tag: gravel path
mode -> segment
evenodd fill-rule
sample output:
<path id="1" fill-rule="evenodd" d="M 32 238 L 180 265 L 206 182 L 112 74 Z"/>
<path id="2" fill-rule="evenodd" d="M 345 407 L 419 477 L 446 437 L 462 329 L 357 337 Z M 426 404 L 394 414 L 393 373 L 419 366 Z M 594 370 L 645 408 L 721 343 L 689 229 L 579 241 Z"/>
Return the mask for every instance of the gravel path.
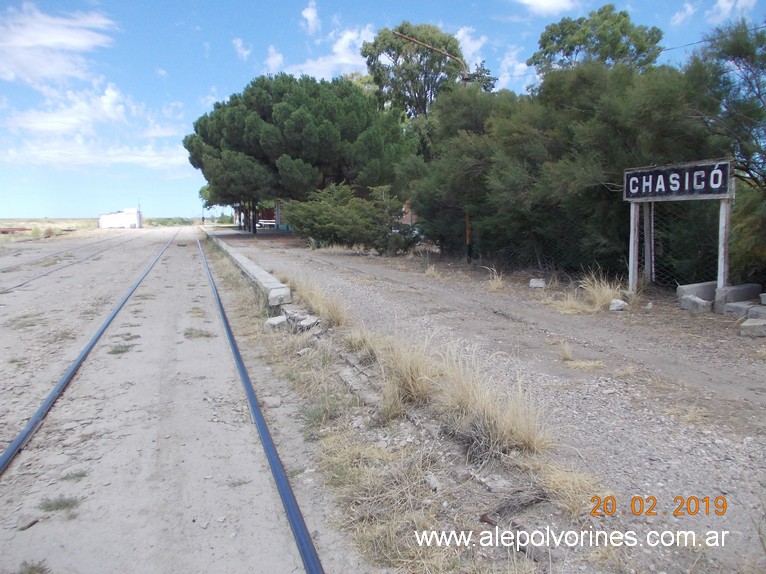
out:
<path id="1" fill-rule="evenodd" d="M 596 475 L 616 498 L 618 513 L 601 519 L 584 514 L 579 523 L 643 533 L 653 530 L 729 531 L 724 546 L 705 550 L 690 548 L 635 548 L 630 556 L 636 572 L 759 572 L 766 567 L 756 525 L 765 516 L 762 501 L 766 489 L 764 443 L 766 436 L 766 366 L 764 341 L 739 337 L 736 320 L 718 315 L 693 315 L 679 310 L 671 297 L 660 292 L 645 297 L 639 308 L 627 312 L 590 315 L 562 315 L 543 300 L 553 294 L 528 288 L 529 275 L 513 275 L 502 292 L 489 292 L 487 270 L 430 258 L 383 258 L 336 250 L 307 250 L 300 240 L 262 233 L 255 237 L 237 233 L 223 233 L 220 237 L 275 275 L 311 281 L 340 298 L 350 311 L 351 320 L 374 331 L 417 343 L 430 337 L 434 351 L 455 344 L 478 351 L 500 382 L 522 379 L 545 410 L 558 440 L 549 456 L 559 464 Z M 601 361 L 604 365 L 592 372 L 575 371 L 562 357 L 562 342 L 568 343 L 576 359 Z M 710 511 L 674 516 L 679 497 L 710 499 Z M 657 516 L 633 516 L 629 505 L 633 496 L 655 497 Z M 728 504 L 725 516 L 716 516 L 712 505 L 716 497 L 725 497 Z M 557 572 L 587 571 L 581 562 L 565 562 Z M 423 272 L 429 264 L 436 264 L 437 278 Z"/>

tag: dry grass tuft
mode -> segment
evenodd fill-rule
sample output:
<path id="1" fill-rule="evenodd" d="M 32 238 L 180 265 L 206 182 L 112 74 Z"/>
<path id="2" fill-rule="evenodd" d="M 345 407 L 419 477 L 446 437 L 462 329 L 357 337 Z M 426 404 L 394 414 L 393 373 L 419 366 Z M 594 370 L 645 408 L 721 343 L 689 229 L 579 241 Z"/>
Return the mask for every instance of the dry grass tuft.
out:
<path id="1" fill-rule="evenodd" d="M 293 291 L 314 313 L 322 318 L 331 326 L 341 326 L 347 324 L 348 320 L 348 311 L 338 298 L 327 294 L 318 284 L 310 282 L 300 281 L 290 282 Z"/>
<path id="2" fill-rule="evenodd" d="M 387 419 L 394 418 L 400 414 L 407 405 L 416 405 L 425 403 L 430 399 L 434 391 L 434 383 L 441 373 L 439 366 L 433 359 L 429 351 L 429 340 L 419 345 L 410 346 L 398 340 L 387 338 L 379 341 L 374 347 L 374 354 L 381 369 L 383 394 L 382 401 L 383 414 Z"/>
<path id="3" fill-rule="evenodd" d="M 490 292 L 498 292 L 503 290 L 505 286 L 505 275 L 494 267 L 485 267 L 484 268 L 488 270 L 490 274 L 489 278 L 487 282 L 487 287 Z"/>
<path id="4" fill-rule="evenodd" d="M 605 367 L 605 362 L 598 360 L 581 360 L 575 359 L 573 351 L 568 342 L 564 341 L 562 343 L 560 355 L 562 360 L 569 368 L 584 372 L 592 372 L 601 369 Z"/>
<path id="5" fill-rule="evenodd" d="M 430 278 L 439 279 L 442 277 L 441 273 L 436 268 L 435 264 L 430 264 L 426 267 L 425 271 L 425 275 Z"/>
<path id="6" fill-rule="evenodd" d="M 435 402 L 449 433 L 466 446 L 470 459 L 481 460 L 509 453 L 517 449 L 533 452 L 541 452 L 551 444 L 551 435 L 538 408 L 523 387 L 522 381 L 518 380 L 506 394 L 502 394 L 494 387 L 492 379 L 484 375 L 486 371 L 474 352 L 453 350 L 443 356 L 443 372 Z"/>
<path id="7" fill-rule="evenodd" d="M 594 495 L 604 497 L 605 493 L 599 481 L 595 476 L 572 469 L 568 469 L 552 464 L 544 464 L 538 474 L 541 486 L 557 506 L 565 510 L 574 519 L 593 506 L 591 500 Z"/>
<path id="8" fill-rule="evenodd" d="M 621 286 L 621 282 L 608 279 L 602 272 L 590 271 L 579 283 L 579 288 L 583 290 L 586 301 L 590 304 L 593 311 L 605 310 L 609 308 L 610 304 L 613 299 L 620 299 L 622 295 Z"/>
<path id="9" fill-rule="evenodd" d="M 597 371 L 605 367 L 605 362 L 598 360 L 571 360 L 566 362 L 566 364 L 569 368 L 583 372 L 592 372 Z"/>
<path id="10" fill-rule="evenodd" d="M 763 360 L 766 360 L 766 347 L 764 347 L 760 349 L 755 353 L 756 358 Z"/>
<path id="11" fill-rule="evenodd" d="M 363 326 L 355 329 L 348 333 L 344 341 L 347 349 L 352 352 L 356 353 L 363 365 L 368 365 L 374 363 L 377 359 L 377 347 L 379 344 L 379 337 Z"/>
<path id="12" fill-rule="evenodd" d="M 408 571 L 431 572 L 448 570 L 449 554 L 445 549 L 418 545 L 413 532 L 434 529 L 438 507 L 426 479 L 426 474 L 439 472 L 435 456 L 426 451 L 409 451 L 392 454 L 376 446 L 361 443 L 353 430 L 348 429 L 341 434 L 328 436 L 321 441 L 320 463 L 328 480 L 339 492 L 339 504 L 345 509 L 343 526 L 352 533 L 353 539 L 362 552 L 370 561 L 391 567 L 404 567 Z"/>
<path id="13" fill-rule="evenodd" d="M 613 299 L 620 299 L 622 295 L 621 282 L 617 280 L 610 280 L 600 271 L 590 271 L 584 278 L 579 281 L 576 291 L 566 293 L 564 299 L 550 302 L 560 313 L 567 314 L 573 314 L 594 313 L 608 309 Z"/>
<path id="14" fill-rule="evenodd" d="M 393 459 L 393 454 L 374 444 L 367 444 L 359 440 L 354 430 L 348 429 L 344 432 L 329 435 L 321 439 L 320 444 L 321 449 L 318 456 L 320 466 L 324 472 L 327 483 L 335 487 L 354 487 L 361 483 L 364 478 L 370 471 L 378 469 Z"/>

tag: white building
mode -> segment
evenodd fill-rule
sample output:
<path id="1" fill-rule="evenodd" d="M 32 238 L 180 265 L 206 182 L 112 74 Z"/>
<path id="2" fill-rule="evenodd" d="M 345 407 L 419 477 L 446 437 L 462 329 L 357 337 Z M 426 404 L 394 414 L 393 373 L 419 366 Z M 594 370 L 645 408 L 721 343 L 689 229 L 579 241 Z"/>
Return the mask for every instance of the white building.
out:
<path id="1" fill-rule="evenodd" d="M 99 215 L 99 228 L 142 228 L 142 216 L 140 210 L 135 208 L 127 208 L 122 211 Z"/>

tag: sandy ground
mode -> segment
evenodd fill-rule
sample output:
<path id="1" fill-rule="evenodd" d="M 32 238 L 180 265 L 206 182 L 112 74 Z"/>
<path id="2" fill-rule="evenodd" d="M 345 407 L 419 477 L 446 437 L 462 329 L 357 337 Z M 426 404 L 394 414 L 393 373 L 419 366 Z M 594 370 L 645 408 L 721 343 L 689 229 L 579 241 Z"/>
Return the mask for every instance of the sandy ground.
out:
<path id="1" fill-rule="evenodd" d="M 52 572 L 294 572 L 303 570 L 250 415 L 201 264 L 192 230 L 186 227 L 179 235 L 106 333 L 38 433 L 0 479 L 0 572 L 15 572 L 22 562 L 46 564 Z M 50 274 L 0 296 L 0 347 L 3 359 L 0 369 L 0 448 L 5 448 L 98 326 L 175 230 L 138 230 L 130 241 L 86 261 L 87 255 L 111 242 L 88 246 L 89 241 L 37 243 L 19 254 L 0 257 L 0 286 L 9 287 L 40 273 L 32 259 L 65 248 L 61 264 L 82 259 L 81 263 Z M 75 501 L 70 509 L 41 510 L 44 500 Z M 114 244 L 124 241 L 124 232 L 115 234 Z"/>
<path id="2" fill-rule="evenodd" d="M 757 572 L 764 564 L 755 526 L 763 513 L 760 499 L 765 491 L 766 381 L 765 341 L 740 338 L 735 320 L 715 315 L 692 315 L 678 310 L 671 297 L 655 292 L 629 313 L 567 316 L 544 304 L 546 294 L 528 288 L 528 275 L 513 276 L 501 292 L 488 292 L 486 270 L 431 258 L 380 258 L 340 251 L 310 251 L 301 242 L 263 233 L 255 237 L 234 233 L 225 238 L 270 272 L 315 282 L 344 302 L 354 323 L 415 343 L 430 337 L 435 349 L 454 344 L 477 349 L 498 372 L 498 380 L 522 378 L 543 407 L 557 437 L 551 456 L 558 463 L 597 475 L 623 505 L 634 495 L 655 496 L 662 511 L 672 510 L 674 496 L 728 497 L 727 515 L 653 519 L 628 516 L 603 521 L 613 529 L 685 528 L 731 531 L 727 546 L 701 555 L 647 547 L 629 556 L 635 572 Z M 302 570 L 229 354 L 190 229 L 185 229 L 104 336 L 43 427 L 0 480 L 0 572 L 14 572 L 22 562 L 43 561 L 54 572 L 297 572 Z M 49 273 L 0 296 L 0 449 L 5 447 L 149 261 L 175 230 L 141 230 L 19 245 L 0 250 L 0 290 Z M 244 349 L 258 394 L 280 398 L 266 413 L 327 572 L 372 572 L 331 526 L 337 516 L 297 427 L 300 407 L 260 359 L 259 349 Z M 586 373 L 571 369 L 561 357 L 561 343 L 568 342 L 576 358 L 603 361 L 602 368 Z M 78 502 L 71 510 L 40 510 L 41 502 L 67 496 Z M 527 515 L 530 526 L 564 526 L 559 515 Z M 574 559 L 554 568 L 555 573 L 597 571 Z M 434 262 L 440 276 L 428 277 L 423 269 Z"/>

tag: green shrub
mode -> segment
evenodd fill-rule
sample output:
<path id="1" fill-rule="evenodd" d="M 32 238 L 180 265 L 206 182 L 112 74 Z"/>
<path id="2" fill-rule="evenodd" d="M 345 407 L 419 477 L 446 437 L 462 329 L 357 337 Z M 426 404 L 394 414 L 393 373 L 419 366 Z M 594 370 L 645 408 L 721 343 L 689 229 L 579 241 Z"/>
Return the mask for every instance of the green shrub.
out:
<path id="1" fill-rule="evenodd" d="M 402 202 L 394 197 L 386 197 L 386 189 L 375 189 L 368 198 L 357 195 L 348 185 L 332 185 L 325 189 L 311 193 L 305 202 L 293 201 L 284 205 L 283 214 L 286 222 L 291 225 L 297 234 L 308 239 L 319 245 L 339 245 L 349 247 L 360 245 L 367 249 L 373 249 L 380 253 L 394 254 L 407 250 L 417 242 L 417 235 L 411 228 L 400 224 Z"/>

